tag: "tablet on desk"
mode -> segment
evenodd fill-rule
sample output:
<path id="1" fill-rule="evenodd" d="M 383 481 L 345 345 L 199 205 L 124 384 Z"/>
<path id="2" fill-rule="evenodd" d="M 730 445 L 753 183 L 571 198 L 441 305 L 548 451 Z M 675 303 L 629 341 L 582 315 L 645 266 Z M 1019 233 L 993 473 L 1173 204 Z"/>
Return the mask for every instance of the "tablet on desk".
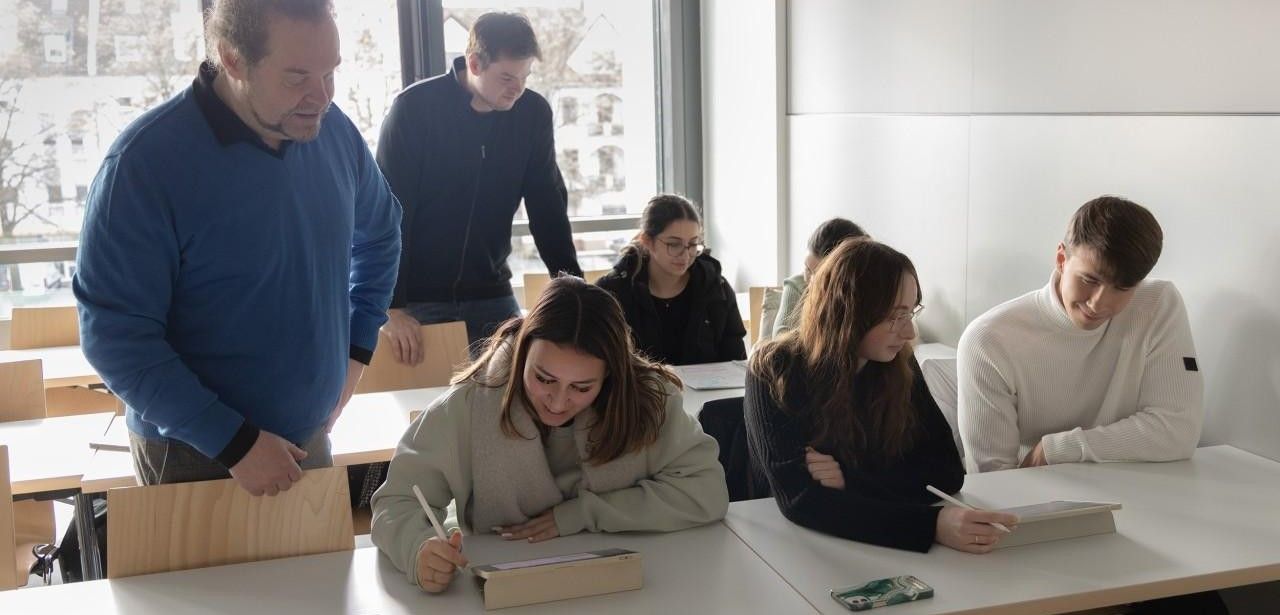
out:
<path id="1" fill-rule="evenodd" d="M 476 566 L 472 566 L 472 572 L 478 576 L 487 579 L 491 578 L 496 574 L 533 568 L 540 568 L 539 572 L 546 571 L 547 567 L 558 568 L 579 565 L 604 563 L 598 560 L 609 559 L 624 559 L 630 556 L 639 556 L 635 551 L 617 548 L 532 559 Z"/>
<path id="2" fill-rule="evenodd" d="M 1105 511 L 1119 510 L 1123 507 L 1117 503 L 1057 500 L 1048 502 L 1002 509 L 998 511 L 1016 515 L 1022 523 L 1041 521 L 1088 514 L 1093 514 Z"/>
<path id="3" fill-rule="evenodd" d="M 625 549 L 613 548 L 525 560 L 473 566 L 471 569 L 480 587 L 486 610 L 639 589 L 643 584 L 641 557 L 639 553 Z"/>

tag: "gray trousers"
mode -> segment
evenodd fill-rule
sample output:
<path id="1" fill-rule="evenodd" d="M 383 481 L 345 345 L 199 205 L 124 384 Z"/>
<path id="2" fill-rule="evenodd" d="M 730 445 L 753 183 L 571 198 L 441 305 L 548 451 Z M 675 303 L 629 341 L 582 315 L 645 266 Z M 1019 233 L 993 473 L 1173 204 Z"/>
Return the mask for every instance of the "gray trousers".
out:
<path id="1" fill-rule="evenodd" d="M 207 457 L 189 445 L 179 440 L 167 438 L 151 439 L 129 432 L 130 444 L 136 477 L 142 485 L 166 484 L 230 478 L 229 471 L 216 461 Z M 309 454 L 299 465 L 303 470 L 332 466 L 331 444 L 328 435 L 322 428 L 300 447 Z"/>

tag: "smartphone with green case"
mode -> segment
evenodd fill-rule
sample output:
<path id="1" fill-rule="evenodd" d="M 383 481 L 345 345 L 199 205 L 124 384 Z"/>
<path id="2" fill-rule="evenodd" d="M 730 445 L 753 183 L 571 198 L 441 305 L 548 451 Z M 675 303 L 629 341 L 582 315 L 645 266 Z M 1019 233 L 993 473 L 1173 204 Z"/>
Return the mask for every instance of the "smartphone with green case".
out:
<path id="1" fill-rule="evenodd" d="M 904 575 L 877 580 L 858 586 L 830 590 L 831 598 L 852 611 L 862 611 L 874 608 L 930 598 L 935 594 L 932 587 L 912 575 Z"/>

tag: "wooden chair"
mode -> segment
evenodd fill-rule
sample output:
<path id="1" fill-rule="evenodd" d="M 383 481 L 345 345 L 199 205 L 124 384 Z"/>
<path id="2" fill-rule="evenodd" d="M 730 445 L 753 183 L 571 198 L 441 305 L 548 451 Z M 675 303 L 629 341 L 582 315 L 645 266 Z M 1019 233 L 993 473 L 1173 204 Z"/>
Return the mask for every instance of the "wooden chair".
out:
<path id="1" fill-rule="evenodd" d="M 546 273 L 526 273 L 523 277 L 524 286 L 522 307 L 529 309 L 535 303 L 542 292 L 550 282 L 551 276 Z M 594 283 L 610 271 L 608 269 L 584 271 L 583 279 L 589 283 Z"/>
<path id="2" fill-rule="evenodd" d="M 34 560 L 31 550 L 32 545 L 55 542 L 54 502 L 29 500 L 13 503 L 6 448 L 3 472 L 3 492 L 0 496 L 0 506 L 5 506 L 7 510 L 0 513 L 0 588 L 23 586 L 27 581 L 27 571 Z M 37 359 L 23 361 L 0 363 L 0 422 L 42 419 L 45 415 L 42 362 Z M 10 572 L 5 564 L 16 566 L 16 572 Z M 5 545 L 17 549 L 6 554 Z M 7 585 L 11 580 L 17 585 Z"/>
<path id="3" fill-rule="evenodd" d="M 120 399 L 105 390 L 91 389 L 77 386 L 49 388 L 44 391 L 46 412 L 47 416 L 54 417 L 102 412 L 113 412 L 124 415 L 124 405 Z"/>
<path id="4" fill-rule="evenodd" d="M 455 368 L 466 361 L 468 344 L 465 323 L 459 321 L 421 326 L 422 336 L 426 348 L 424 361 L 416 366 L 403 365 L 397 361 L 390 343 L 385 340 L 380 341 L 371 361 L 356 389 L 356 393 L 364 393 L 399 390 L 448 385 Z"/>
<path id="5" fill-rule="evenodd" d="M 748 288 L 748 297 L 749 313 L 748 317 L 749 325 L 747 328 L 749 341 L 751 345 L 755 344 L 759 337 L 762 308 L 766 287 L 753 286 Z"/>
<path id="6" fill-rule="evenodd" d="M 108 491 L 108 576 L 113 578 L 354 549 L 354 541 L 346 467 L 335 467 L 307 471 L 301 481 L 277 496 L 251 496 L 232 479 L 112 489 Z"/>
<path id="7" fill-rule="evenodd" d="M 24 349 L 80 345 L 77 308 L 73 306 L 58 306 L 56 307 L 12 307 L 12 318 L 10 326 L 10 349 Z"/>
<path id="8" fill-rule="evenodd" d="M 38 359 L 0 363 L 0 422 L 38 419 L 46 417 L 45 395 L 43 380 L 42 361 Z"/>
<path id="9" fill-rule="evenodd" d="M 14 307 L 11 325 L 11 349 L 28 349 L 79 345 L 78 316 L 76 306 L 59 306 L 55 307 Z M 124 408 L 120 400 L 108 392 L 84 387 L 55 387 L 45 391 L 44 411 L 49 416 L 63 416 L 108 411 L 122 413 Z"/>
<path id="10" fill-rule="evenodd" d="M 19 562 L 18 555 L 23 548 L 16 543 L 15 526 L 15 513 L 10 480 L 7 446 L 0 445 L 0 591 L 12 589 L 25 585 L 27 568 Z M 24 576 L 19 578 L 19 569 Z"/>

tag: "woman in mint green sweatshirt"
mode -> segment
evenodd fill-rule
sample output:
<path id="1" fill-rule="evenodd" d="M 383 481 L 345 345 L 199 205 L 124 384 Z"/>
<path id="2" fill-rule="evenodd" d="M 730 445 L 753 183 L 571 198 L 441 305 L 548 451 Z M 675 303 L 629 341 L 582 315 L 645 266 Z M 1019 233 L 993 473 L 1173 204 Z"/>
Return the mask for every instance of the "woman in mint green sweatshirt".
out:
<path id="1" fill-rule="evenodd" d="M 526 318 L 509 320 L 490 339 L 482 356 L 454 378 L 454 386 L 408 428 L 391 462 L 385 484 L 373 495 L 372 540 L 411 581 L 430 593 L 442 591 L 451 583 L 456 568 L 467 564 L 461 553 L 461 533 L 454 529 L 447 542 L 437 538 L 411 489 L 416 483 L 440 519 L 453 502 L 457 515 L 445 524 L 475 532 L 494 532 L 509 540 L 540 541 L 584 531 L 672 531 L 720 520 L 728 509 L 728 494 L 716 444 L 683 409 L 680 382 L 670 371 L 636 354 L 620 307 L 608 292 L 569 276 L 553 280 Z"/>

